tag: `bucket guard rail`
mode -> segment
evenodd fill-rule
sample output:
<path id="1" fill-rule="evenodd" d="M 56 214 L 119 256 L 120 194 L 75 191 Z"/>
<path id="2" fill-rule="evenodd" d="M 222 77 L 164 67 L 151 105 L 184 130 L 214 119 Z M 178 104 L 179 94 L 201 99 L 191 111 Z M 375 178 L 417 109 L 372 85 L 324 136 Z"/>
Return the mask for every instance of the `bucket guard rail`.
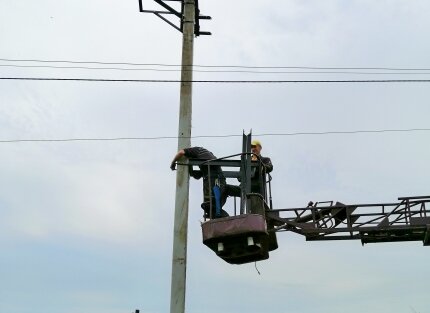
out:
<path id="1" fill-rule="evenodd" d="M 210 166 L 222 167 L 225 178 L 235 178 L 241 184 L 237 186 L 227 184 L 226 189 L 227 195 L 240 198 L 240 211 L 236 212 L 236 200 L 233 216 L 217 218 L 211 215 L 209 220 L 205 220 L 202 224 L 203 243 L 216 253 L 215 254 L 225 261 L 231 264 L 241 264 L 269 259 L 269 251 L 275 250 L 278 246 L 276 238 L 276 233 L 272 231 L 274 225 L 266 222 L 266 211 L 270 211 L 272 207 L 270 183 L 271 179 L 265 172 L 265 167 L 257 155 L 257 161 L 252 161 L 251 144 L 251 134 L 243 135 L 243 142 L 242 153 L 236 154 L 213 160 L 189 159 L 187 164 L 182 164 L 189 166 L 190 175 L 194 177 L 203 177 L 201 169 L 207 166 L 207 183 L 212 184 Z M 252 193 L 251 182 L 257 182 L 260 193 Z M 212 198 L 212 190 L 213 186 L 209 185 L 209 197 Z M 210 201 L 210 212 L 213 212 L 212 201 Z M 228 191 L 235 191 L 230 195 Z M 237 157 L 241 159 L 231 159 Z M 263 173 L 258 175 L 255 173 Z"/>

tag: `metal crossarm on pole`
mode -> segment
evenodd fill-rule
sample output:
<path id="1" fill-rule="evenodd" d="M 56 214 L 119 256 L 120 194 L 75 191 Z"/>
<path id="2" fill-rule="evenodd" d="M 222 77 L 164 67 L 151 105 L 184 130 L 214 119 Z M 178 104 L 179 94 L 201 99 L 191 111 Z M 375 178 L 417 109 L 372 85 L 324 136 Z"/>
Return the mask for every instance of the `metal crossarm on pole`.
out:
<path id="1" fill-rule="evenodd" d="M 144 9 L 143 2 L 144 1 L 148 3 L 152 1 L 150 0 L 139 0 L 139 11 L 143 13 L 152 13 L 177 30 L 183 33 L 184 27 L 185 14 L 184 7 L 186 0 L 151 0 L 159 7 L 165 10 L 160 10 Z M 193 32 L 195 36 L 204 35 L 211 35 L 211 33 L 206 31 L 200 31 L 200 20 L 209 20 L 212 18 L 210 16 L 200 15 L 200 11 L 199 7 L 198 0 L 194 0 L 194 28 Z M 168 4 L 168 2 L 177 3 L 180 5 L 180 8 L 176 8 Z M 172 19 L 168 17 L 174 16 L 175 17 Z"/>

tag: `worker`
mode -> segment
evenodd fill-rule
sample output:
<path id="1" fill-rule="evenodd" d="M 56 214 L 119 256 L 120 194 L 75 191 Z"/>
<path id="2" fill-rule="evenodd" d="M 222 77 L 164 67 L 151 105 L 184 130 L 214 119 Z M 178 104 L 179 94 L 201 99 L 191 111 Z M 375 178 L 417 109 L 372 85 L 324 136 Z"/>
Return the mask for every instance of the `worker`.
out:
<path id="1" fill-rule="evenodd" d="M 261 164 L 260 172 L 256 172 L 257 168 L 253 166 L 253 170 L 251 174 L 251 192 L 261 194 L 265 200 L 266 180 L 266 174 L 273 170 L 273 166 L 270 158 L 261 156 L 261 152 L 262 148 L 261 142 L 257 140 L 253 140 L 251 143 L 251 154 L 252 152 L 251 160 L 256 161 L 260 160 Z M 238 186 L 227 185 L 227 194 L 230 196 L 241 197 L 241 188 Z M 240 182 L 240 177 L 238 179 Z"/>
<path id="2" fill-rule="evenodd" d="M 226 190 L 226 179 L 220 166 L 210 165 L 210 161 L 207 164 L 199 165 L 200 171 L 194 171 L 190 167 L 190 176 L 196 179 L 203 177 L 203 202 L 201 206 L 204 211 L 204 217 L 208 218 L 209 217 L 215 218 L 216 217 L 225 217 L 229 216 L 227 212 L 222 209 L 222 207 L 225 203 L 227 198 Z M 204 160 L 213 160 L 217 158 L 212 152 L 202 147 L 192 147 L 179 150 L 172 161 L 170 168 L 175 171 L 176 167 L 176 162 L 183 157 Z M 214 194 L 219 192 L 219 212 L 215 211 L 217 206 Z M 211 204 L 212 202 L 212 213 L 210 210 Z M 215 186 L 219 187 L 214 189 Z M 210 181 L 208 180 L 210 175 Z"/>
<path id="3" fill-rule="evenodd" d="M 255 193 L 259 193 L 263 195 L 265 194 L 266 173 L 267 174 L 273 171 L 273 165 L 269 157 L 264 157 L 261 155 L 262 145 L 259 140 L 254 140 L 251 142 L 251 146 L 252 160 L 255 161 L 259 160 L 262 164 L 261 171 L 254 174 L 251 180 L 251 192 Z"/>

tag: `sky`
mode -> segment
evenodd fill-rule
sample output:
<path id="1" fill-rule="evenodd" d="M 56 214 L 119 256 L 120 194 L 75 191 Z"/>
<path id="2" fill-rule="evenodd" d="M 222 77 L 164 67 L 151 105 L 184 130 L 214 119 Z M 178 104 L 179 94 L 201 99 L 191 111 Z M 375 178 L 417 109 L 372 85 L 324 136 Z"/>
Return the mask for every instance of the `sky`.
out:
<path id="1" fill-rule="evenodd" d="M 0 80 L 0 312 L 23 313 L 134 312 L 156 313 L 169 312 L 175 183 L 175 173 L 168 168 L 177 148 L 177 139 L 94 141 L 48 141 L 6 142 L 12 140 L 69 139 L 77 138 L 176 137 L 178 129 L 179 83 L 166 83 Z M 429 196 L 429 131 L 312 135 L 263 135 L 342 131 L 430 128 L 429 83 L 193 83 L 192 137 L 192 145 L 207 147 L 219 157 L 241 152 L 241 133 L 251 131 L 263 144 L 262 154 L 270 157 L 274 165 L 272 191 L 275 208 L 301 207 L 312 201 L 334 200 L 349 203 L 395 202 L 399 196 Z M 246 73 L 236 68 L 195 67 L 194 80 L 307 80 L 430 79 L 430 71 L 365 70 L 361 68 L 430 69 L 429 57 L 430 2 L 423 0 L 273 0 L 254 2 L 239 0 L 199 0 L 201 13 L 213 17 L 200 23 L 203 30 L 213 34 L 195 38 L 194 55 L 195 65 L 220 66 L 358 68 L 362 70 L 337 70 L 333 73 L 307 73 L 302 69 L 282 69 L 285 73 Z M 190 181 L 186 312 L 359 313 L 423 313 L 430 312 L 427 291 L 429 250 L 419 242 L 360 245 L 360 241 L 310 242 L 293 233 L 278 233 L 279 250 L 271 252 L 269 260 L 237 266 L 227 264 L 201 243 L 201 181 Z M 0 77 L 16 77 L 131 79 L 180 79 L 178 67 L 26 62 L 13 60 L 37 60 L 180 65 L 182 34 L 154 15 L 139 13 L 138 1 L 64 0 L 17 1 L 0 0 Z M 125 68 L 134 70 L 46 68 L 39 66 Z M 150 0 L 143 0 L 144 6 L 153 7 Z M 224 208 L 232 211 L 231 199 Z"/>

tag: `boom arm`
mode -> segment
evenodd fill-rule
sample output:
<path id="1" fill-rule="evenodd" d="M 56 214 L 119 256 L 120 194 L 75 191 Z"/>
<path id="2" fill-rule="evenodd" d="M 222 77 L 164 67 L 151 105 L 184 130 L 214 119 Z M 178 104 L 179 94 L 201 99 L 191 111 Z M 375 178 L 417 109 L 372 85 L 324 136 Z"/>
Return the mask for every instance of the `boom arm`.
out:
<path id="1" fill-rule="evenodd" d="M 333 205 L 333 201 L 325 202 L 309 203 L 308 207 L 272 210 L 266 212 L 267 219 L 275 225 L 272 231 L 291 231 L 305 236 L 307 240 L 344 240 L 359 239 L 364 243 L 408 241 L 423 241 L 423 245 L 430 245 L 430 209 L 427 205 L 430 201 L 430 196 L 422 197 L 406 197 L 398 198 L 399 202 L 393 203 L 346 205 L 338 202 Z"/>

